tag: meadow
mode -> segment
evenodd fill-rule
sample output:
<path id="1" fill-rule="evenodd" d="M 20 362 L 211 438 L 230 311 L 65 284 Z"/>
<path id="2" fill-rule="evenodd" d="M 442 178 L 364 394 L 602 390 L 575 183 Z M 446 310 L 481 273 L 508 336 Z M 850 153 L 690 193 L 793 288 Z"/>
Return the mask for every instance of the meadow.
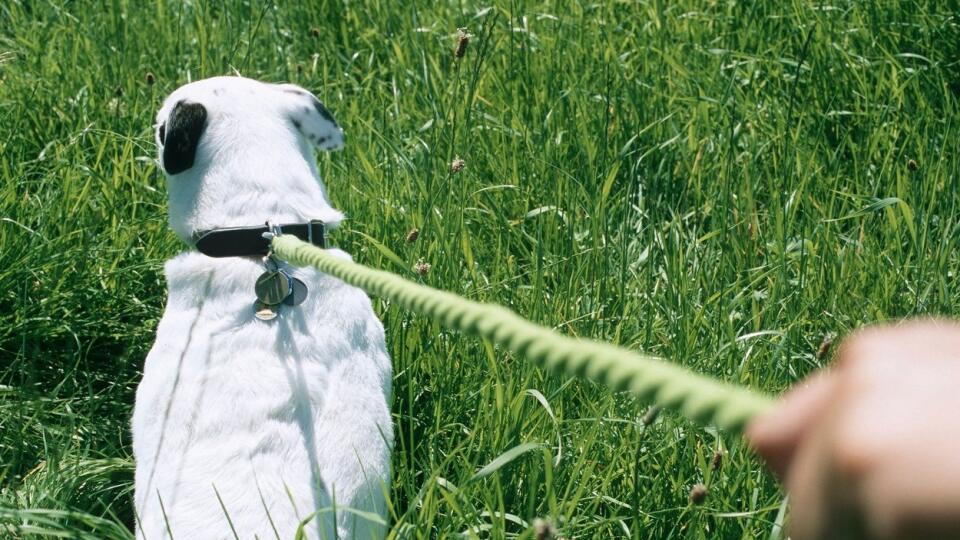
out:
<path id="1" fill-rule="evenodd" d="M 570 336 L 591 337 L 662 356 L 696 371 L 776 395 L 831 360 L 830 342 L 863 325 L 914 315 L 960 315 L 960 214 L 958 138 L 960 115 L 960 4 L 951 1 L 738 2 L 734 1 L 334 0 L 317 2 L 4 0 L 0 9 L 0 537 L 132 538 L 130 418 L 136 384 L 165 300 L 162 262 L 185 248 L 166 227 L 166 193 L 153 142 L 154 114 L 164 96 L 186 81 L 230 73 L 305 86 L 320 97 L 348 132 L 345 151 L 317 156 L 331 199 L 349 218 L 331 239 L 360 262 L 480 301 L 499 303 Z M 784 492 L 737 435 L 699 424 L 589 382 L 545 373 L 519 358 L 376 299 L 394 362 L 395 447 L 390 502 L 392 538 L 542 538 L 546 522 L 565 538 L 783 539 Z M 472 35 L 461 59 L 454 54 L 459 27 Z M 706 499 L 691 502 L 691 488 L 706 485 Z"/>

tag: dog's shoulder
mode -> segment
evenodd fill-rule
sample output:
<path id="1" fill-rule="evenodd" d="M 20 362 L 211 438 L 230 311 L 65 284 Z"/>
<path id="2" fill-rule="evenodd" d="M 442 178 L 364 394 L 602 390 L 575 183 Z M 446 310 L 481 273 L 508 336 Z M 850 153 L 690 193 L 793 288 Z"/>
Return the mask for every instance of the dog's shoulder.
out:
<path id="1" fill-rule="evenodd" d="M 210 269 L 210 258 L 203 255 L 195 251 L 185 251 L 167 260 L 164 265 L 164 272 L 168 282 L 172 279 L 179 279 L 184 276 L 192 274 L 199 274 Z"/>
<path id="2" fill-rule="evenodd" d="M 172 300 L 175 295 L 182 297 L 195 299 L 207 297 L 212 293 L 229 293 L 241 288 L 246 292 L 259 274 L 263 271 L 263 267 L 257 260 L 245 258 L 212 258 L 195 251 L 186 251 L 168 260 L 164 267 L 167 284 Z"/>

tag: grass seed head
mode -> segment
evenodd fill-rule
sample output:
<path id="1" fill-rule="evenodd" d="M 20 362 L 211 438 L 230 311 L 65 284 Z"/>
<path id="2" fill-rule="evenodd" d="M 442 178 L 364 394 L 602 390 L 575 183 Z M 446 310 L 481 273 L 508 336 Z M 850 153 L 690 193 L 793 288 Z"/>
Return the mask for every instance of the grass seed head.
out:
<path id="1" fill-rule="evenodd" d="M 835 335 L 828 333 L 823 338 L 815 354 L 816 358 L 820 360 L 824 359 L 829 353 L 831 349 Z"/>
<path id="2" fill-rule="evenodd" d="M 690 502 L 696 505 L 700 505 L 705 502 L 709 492 L 707 487 L 703 484 L 695 484 L 691 489 L 689 493 L 689 498 Z"/>
<path id="3" fill-rule="evenodd" d="M 451 172 L 456 173 L 462 170 L 465 166 L 465 160 L 464 160 L 458 156 L 454 158 L 451 164 Z"/>
<path id="4" fill-rule="evenodd" d="M 557 538 L 557 531 L 551 521 L 541 518 L 536 518 L 533 523 L 534 535 L 535 540 L 552 540 Z"/>
<path id="5" fill-rule="evenodd" d="M 145 75 L 145 81 L 147 85 L 152 86 L 155 82 L 156 79 L 154 74 L 153 73 L 148 71 Z"/>
<path id="6" fill-rule="evenodd" d="M 405 243 L 410 244 L 414 242 L 418 239 L 419 235 L 419 229 L 413 227 L 406 235 L 405 239 Z"/>
<path id="7" fill-rule="evenodd" d="M 919 169 L 919 165 L 916 160 L 910 158 L 907 162 L 907 166 L 908 170 L 912 171 L 916 171 Z"/>
<path id="8" fill-rule="evenodd" d="M 721 450 L 717 450 L 714 454 L 711 461 L 711 468 L 716 471 L 722 467 L 723 457 L 723 453 Z"/>
<path id="9" fill-rule="evenodd" d="M 426 262 L 422 258 L 414 265 L 413 269 L 418 275 L 422 276 L 426 276 L 430 272 L 432 265 Z"/>
<path id="10" fill-rule="evenodd" d="M 466 28 L 459 28 L 457 34 L 457 41 L 456 46 L 454 51 L 454 55 L 457 59 L 461 58 L 465 55 L 469 42 L 471 35 L 467 32 Z"/>
<path id="11" fill-rule="evenodd" d="M 659 415 L 660 411 L 660 407 L 654 405 L 649 408 L 642 418 L 642 422 L 644 426 L 648 426 L 654 423 Z"/>

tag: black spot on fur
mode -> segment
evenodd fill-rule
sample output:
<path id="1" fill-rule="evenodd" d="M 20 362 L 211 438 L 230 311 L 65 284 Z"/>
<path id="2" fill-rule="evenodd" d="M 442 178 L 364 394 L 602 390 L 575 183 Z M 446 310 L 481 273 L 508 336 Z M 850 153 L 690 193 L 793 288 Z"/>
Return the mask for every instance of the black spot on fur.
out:
<path id="1" fill-rule="evenodd" d="M 316 110 L 323 118 L 331 123 L 336 127 L 337 123 L 331 114 L 320 101 L 315 98 L 312 101 L 313 105 Z"/>
<path id="2" fill-rule="evenodd" d="M 306 95 L 306 92 L 303 91 L 298 89 L 290 88 L 285 88 L 281 91 L 297 95 L 302 96 Z"/>
<path id="3" fill-rule="evenodd" d="M 200 138 L 206 126 L 207 112 L 204 106 L 198 103 L 188 103 L 181 101 L 175 105 L 166 122 L 167 129 L 161 129 L 164 146 L 162 159 L 164 168 L 168 174 L 177 174 L 186 170 L 193 166 Z"/>
<path id="4" fill-rule="evenodd" d="M 213 90 L 214 95 L 217 96 L 221 96 L 224 91 L 224 89 L 222 88 L 217 88 Z"/>
<path id="5" fill-rule="evenodd" d="M 291 121 L 295 127 L 295 128 L 299 129 L 301 128 L 301 124 L 298 120 L 294 119 L 291 119 Z"/>
<path id="6" fill-rule="evenodd" d="M 158 131 L 159 139 L 162 145 L 163 143 L 164 145 L 165 137 L 165 124 L 161 124 Z"/>

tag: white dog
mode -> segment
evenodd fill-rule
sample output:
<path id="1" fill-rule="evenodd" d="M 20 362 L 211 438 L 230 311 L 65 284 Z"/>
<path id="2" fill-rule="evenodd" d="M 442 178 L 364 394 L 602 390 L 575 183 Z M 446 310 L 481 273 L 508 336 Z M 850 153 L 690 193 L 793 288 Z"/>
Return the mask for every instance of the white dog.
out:
<path id="1" fill-rule="evenodd" d="M 294 269 L 266 258 L 263 231 L 281 229 L 318 243 L 325 228 L 335 227 L 343 216 L 329 204 L 315 164 L 314 146 L 331 151 L 343 147 L 343 133 L 325 107 L 310 93 L 293 85 L 273 85 L 239 77 L 218 77 L 187 84 L 168 96 L 157 116 L 157 142 L 168 185 L 170 227 L 185 241 L 216 257 L 191 250 L 174 257 L 164 266 L 170 295 L 137 392 L 132 424 L 136 463 L 135 498 L 137 537 L 149 540 L 233 538 L 290 539 L 302 521 L 305 538 L 383 538 L 392 430 L 389 406 L 391 367 L 381 326 L 364 292 L 310 268 Z M 255 304 L 264 272 L 275 271 L 273 298 Z"/>

